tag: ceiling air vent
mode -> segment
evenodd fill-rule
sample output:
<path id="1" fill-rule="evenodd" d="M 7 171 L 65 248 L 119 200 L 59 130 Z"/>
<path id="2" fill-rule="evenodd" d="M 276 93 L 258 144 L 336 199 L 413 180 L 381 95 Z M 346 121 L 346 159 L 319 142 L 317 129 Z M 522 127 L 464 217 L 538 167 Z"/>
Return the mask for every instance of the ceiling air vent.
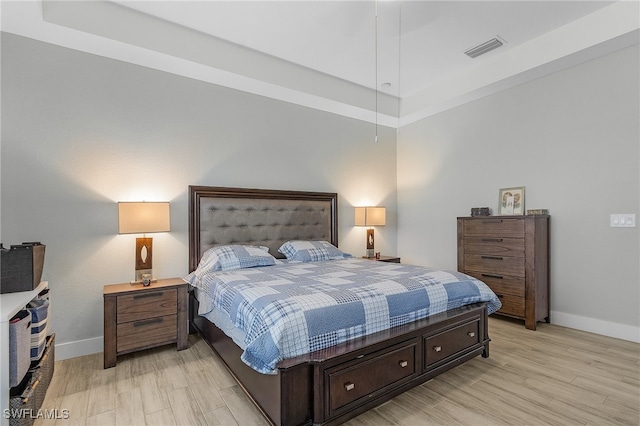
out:
<path id="1" fill-rule="evenodd" d="M 505 44 L 504 40 L 503 40 L 498 37 L 496 37 L 479 45 L 471 48 L 465 51 L 464 53 L 471 58 L 475 58 L 479 56 L 497 48 Z"/>

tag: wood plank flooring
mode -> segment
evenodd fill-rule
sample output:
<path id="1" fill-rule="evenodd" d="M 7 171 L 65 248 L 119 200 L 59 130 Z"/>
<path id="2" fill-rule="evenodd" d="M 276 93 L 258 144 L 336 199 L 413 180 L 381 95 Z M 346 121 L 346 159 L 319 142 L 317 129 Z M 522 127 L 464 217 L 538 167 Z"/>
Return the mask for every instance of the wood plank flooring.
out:
<path id="1" fill-rule="evenodd" d="M 430 425 L 640 425 L 640 344 L 601 336 L 548 324 L 539 324 L 537 332 L 526 330 L 522 322 L 492 316 L 488 322 L 491 342 L 489 359 L 478 357 L 347 422 L 347 426 Z M 54 376 L 42 409 L 68 410 L 69 419 L 36 419 L 35 426 L 52 425 L 262 425 L 268 424 L 239 387 L 216 355 L 198 336 L 190 336 L 188 350 L 176 352 L 175 344 L 119 357 L 117 366 L 106 370 L 102 368 L 102 353 L 56 362 Z"/>

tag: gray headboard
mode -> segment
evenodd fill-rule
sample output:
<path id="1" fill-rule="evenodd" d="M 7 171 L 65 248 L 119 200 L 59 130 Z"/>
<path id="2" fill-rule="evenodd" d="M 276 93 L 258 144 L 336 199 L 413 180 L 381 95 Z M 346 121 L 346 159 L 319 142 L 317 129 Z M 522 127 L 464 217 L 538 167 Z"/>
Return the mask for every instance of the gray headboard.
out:
<path id="1" fill-rule="evenodd" d="M 195 270 L 203 253 L 208 249 L 216 245 L 229 244 L 246 244 L 267 246 L 274 257 L 284 257 L 276 251 L 287 240 L 326 240 L 337 246 L 337 193 L 331 193 L 200 186 L 189 186 L 189 271 Z"/>

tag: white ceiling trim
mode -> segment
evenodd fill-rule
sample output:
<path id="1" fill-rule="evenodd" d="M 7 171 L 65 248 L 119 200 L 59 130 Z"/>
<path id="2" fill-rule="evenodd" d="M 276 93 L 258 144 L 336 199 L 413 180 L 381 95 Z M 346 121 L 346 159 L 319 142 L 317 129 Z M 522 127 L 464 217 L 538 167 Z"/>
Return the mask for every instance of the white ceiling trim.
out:
<path id="1" fill-rule="evenodd" d="M 507 50 L 501 55 L 496 55 L 481 66 L 473 68 L 439 81 L 418 93 L 402 99 L 401 119 L 400 127 L 445 110 L 498 92 L 603 55 L 638 43 L 640 31 L 640 2 L 632 1 L 622 1 L 602 9 L 521 45 L 517 49 Z"/>
<path id="2" fill-rule="evenodd" d="M 7 32 L 80 51 L 126 62 L 311 108 L 393 128 L 397 128 L 449 109 L 613 51 L 637 43 L 640 32 L 640 3 L 636 1 L 620 1 L 492 58 L 469 70 L 451 75 L 412 95 L 403 98 L 400 104 L 400 118 L 377 111 L 373 102 L 369 109 L 341 101 L 249 77 L 179 57 L 44 21 L 41 0 L 0 1 L 0 30 Z"/>
<path id="3" fill-rule="evenodd" d="M 398 118 L 393 116 L 300 91 L 269 83 L 152 50 L 46 22 L 42 18 L 41 5 L 39 1 L 30 1 L 0 2 L 1 18 L 0 30 L 6 32 L 80 51 L 130 63 L 254 94 L 380 125 L 394 128 L 398 128 Z"/>

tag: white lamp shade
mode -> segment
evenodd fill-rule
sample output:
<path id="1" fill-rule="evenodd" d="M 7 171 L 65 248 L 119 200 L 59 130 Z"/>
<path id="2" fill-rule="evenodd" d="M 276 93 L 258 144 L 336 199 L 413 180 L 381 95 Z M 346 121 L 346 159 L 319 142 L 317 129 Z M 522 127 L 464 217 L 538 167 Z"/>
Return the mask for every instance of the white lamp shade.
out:
<path id="1" fill-rule="evenodd" d="M 355 207 L 355 226 L 382 226 L 386 225 L 386 207 Z"/>
<path id="2" fill-rule="evenodd" d="M 169 202 L 118 202 L 119 234 L 143 233 L 170 232 L 170 213 Z"/>

